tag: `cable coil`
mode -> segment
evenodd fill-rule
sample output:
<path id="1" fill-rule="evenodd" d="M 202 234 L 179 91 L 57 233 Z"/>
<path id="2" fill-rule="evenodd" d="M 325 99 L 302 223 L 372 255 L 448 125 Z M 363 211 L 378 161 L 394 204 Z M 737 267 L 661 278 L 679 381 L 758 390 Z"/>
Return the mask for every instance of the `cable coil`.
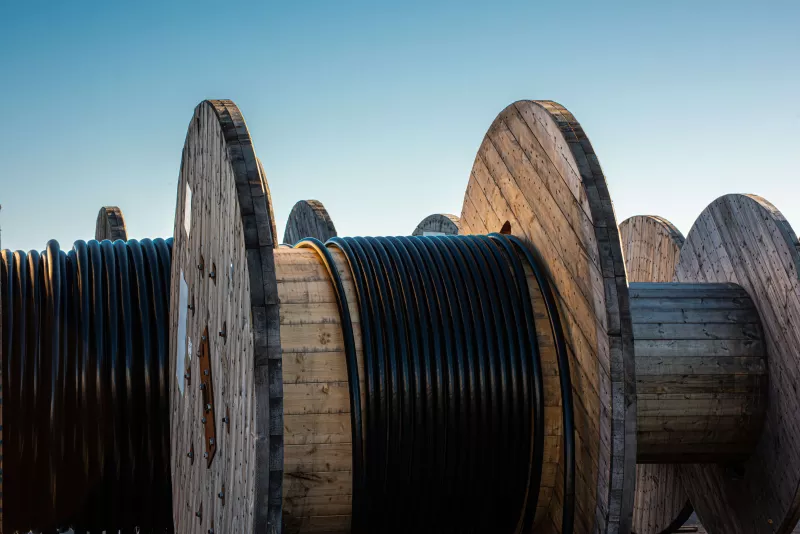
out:
<path id="1" fill-rule="evenodd" d="M 1 257 L 4 441 L 4 523 L 12 531 L 57 532 L 71 526 L 77 533 L 89 531 L 172 532 L 169 432 L 168 322 L 172 238 L 135 241 L 77 241 L 69 252 L 62 251 L 56 241 L 49 241 L 44 253 L 3 250 Z"/>
<path id="2" fill-rule="evenodd" d="M 354 533 L 393 532 L 530 532 L 538 501 L 544 454 L 544 394 L 541 362 L 523 257 L 536 278 L 548 313 L 559 366 L 564 432 L 564 483 L 562 533 L 572 534 L 574 518 L 575 454 L 572 390 L 565 341 L 551 287 L 536 256 L 518 239 L 511 235 L 492 234 L 488 236 L 373 237 L 331 238 L 326 244 L 309 237 L 295 246 L 317 250 L 334 282 L 345 342 L 350 398 L 353 447 L 353 529 Z M 364 407 L 362 406 L 355 334 L 341 275 L 328 248 L 340 249 L 348 263 L 357 294 L 363 354 Z"/>

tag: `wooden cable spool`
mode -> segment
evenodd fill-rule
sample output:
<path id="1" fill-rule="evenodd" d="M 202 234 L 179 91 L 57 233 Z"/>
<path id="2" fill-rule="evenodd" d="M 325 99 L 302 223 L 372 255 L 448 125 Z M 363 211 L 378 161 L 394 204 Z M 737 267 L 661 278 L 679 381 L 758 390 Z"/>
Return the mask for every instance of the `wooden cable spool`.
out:
<path id="1" fill-rule="evenodd" d="M 574 533 L 631 533 L 636 499 L 637 463 L 677 465 L 685 490 L 710 532 L 788 532 L 798 517 L 800 470 L 796 396 L 782 394 L 793 391 L 798 368 L 791 343 L 798 334 L 797 239 L 782 216 L 765 201 L 752 197 L 724 196 L 705 211 L 682 246 L 674 283 L 662 283 L 663 268 L 637 266 L 641 283 L 628 278 L 623 248 L 606 182 L 593 148 L 576 118 L 554 101 L 518 101 L 499 113 L 482 142 L 469 179 L 458 229 L 459 234 L 511 233 L 526 245 L 553 291 L 558 312 L 550 315 L 540 285 L 527 278 L 544 372 L 544 460 L 533 532 L 564 533 L 563 512 L 574 497 Z M 268 184 L 242 115 L 232 101 L 204 101 L 195 110 L 185 141 L 178 189 L 171 268 L 169 329 L 171 466 L 174 527 L 176 532 L 350 532 L 353 518 L 353 450 L 348 373 L 339 303 L 343 294 L 353 322 L 356 354 L 364 354 L 353 273 L 335 249 L 330 272 L 319 254 L 309 249 L 278 248 Z M 563 324 L 570 381 L 563 380 L 548 326 L 557 319 Z M 575 495 L 565 491 L 567 446 L 574 436 Z M 574 430 L 566 435 L 561 412 L 568 403 L 574 410 Z M 331 274 L 340 274 L 344 293 L 337 295 Z M 356 376 L 364 377 L 363 357 Z"/>
<path id="2" fill-rule="evenodd" d="M 305 237 L 314 237 L 324 242 L 337 235 L 334 224 L 323 204 L 317 200 L 303 200 L 296 203 L 292 209 L 288 218 L 284 235 L 283 243 L 293 245 Z"/>
<path id="3" fill-rule="evenodd" d="M 411 234 L 415 236 L 420 235 L 455 235 L 459 233 L 460 223 L 459 217 L 451 214 L 432 214 L 423 219 L 417 226 Z"/>
<path id="4" fill-rule="evenodd" d="M 124 217 L 121 209 L 116 206 L 105 206 L 100 209 L 97 217 L 95 235 L 95 239 L 99 241 L 106 240 L 114 241 L 119 240 L 128 241 L 128 235 Z"/>
<path id="5" fill-rule="evenodd" d="M 625 220 L 619 225 L 619 229 L 627 274 L 629 282 L 671 282 L 685 237 L 674 225 L 665 219 L 657 216 L 635 216 Z M 641 464 L 637 465 L 636 492 L 634 502 L 632 529 L 638 534 L 669 534 L 685 523 L 693 511 L 680 479 L 678 466 L 674 464 Z M 637 389 L 643 385 L 637 382 Z M 640 372 L 637 368 L 637 380 Z"/>

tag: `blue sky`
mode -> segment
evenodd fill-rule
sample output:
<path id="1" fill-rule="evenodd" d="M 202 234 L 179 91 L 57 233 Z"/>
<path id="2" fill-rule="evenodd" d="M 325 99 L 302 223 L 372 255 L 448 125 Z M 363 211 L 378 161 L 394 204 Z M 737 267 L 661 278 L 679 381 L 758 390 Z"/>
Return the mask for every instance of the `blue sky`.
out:
<path id="1" fill-rule="evenodd" d="M 757 193 L 772 201 L 800 231 L 800 2 L 675 1 L 671 2 L 263 2 L 139 2 L 127 8 L 118 2 L 43 3 L 0 1 L 0 87 L 5 125 L 0 131 L 0 221 L 4 248 L 41 249 L 50 237 L 65 245 L 93 235 L 96 212 L 104 204 L 121 205 L 132 237 L 171 236 L 181 149 L 194 105 L 206 98 L 232 98 L 242 109 L 269 178 L 280 236 L 291 206 L 299 199 L 317 198 L 326 205 L 341 235 L 407 234 L 428 213 L 459 212 L 474 155 L 491 120 L 510 102 L 524 98 L 557 100 L 569 108 L 588 131 L 608 178 L 618 220 L 640 213 L 659 214 L 673 221 L 685 234 L 706 204 L 726 192 Z"/>

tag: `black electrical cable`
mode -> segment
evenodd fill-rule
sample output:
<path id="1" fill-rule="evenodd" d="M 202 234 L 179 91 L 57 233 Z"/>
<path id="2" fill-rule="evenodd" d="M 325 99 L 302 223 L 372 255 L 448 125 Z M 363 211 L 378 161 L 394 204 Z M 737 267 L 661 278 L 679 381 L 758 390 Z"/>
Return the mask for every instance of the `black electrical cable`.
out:
<path id="1" fill-rule="evenodd" d="M 56 241 L 50 241 L 43 253 L 2 250 L 0 257 L 2 300 L 4 451 L 4 526 L 11 532 L 55 532 L 71 526 L 77 532 L 173 532 L 169 456 L 168 314 L 172 238 L 137 241 L 78 241 L 69 252 L 62 251 Z"/>
<path id="2" fill-rule="evenodd" d="M 382 237 L 332 238 L 325 245 L 310 237 L 295 246 L 316 249 L 335 284 L 344 336 L 350 389 L 354 479 L 353 532 L 527 532 L 531 529 L 539 495 L 544 453 L 544 406 L 543 377 L 524 259 L 537 280 L 548 313 L 560 370 L 564 429 L 564 490 L 563 533 L 571 534 L 574 521 L 574 429 L 569 363 L 553 292 L 536 256 L 514 236 L 494 234 L 487 236 Z M 351 273 L 357 296 L 363 352 L 365 404 L 362 408 L 353 325 L 339 267 L 328 248 L 339 249 Z"/>

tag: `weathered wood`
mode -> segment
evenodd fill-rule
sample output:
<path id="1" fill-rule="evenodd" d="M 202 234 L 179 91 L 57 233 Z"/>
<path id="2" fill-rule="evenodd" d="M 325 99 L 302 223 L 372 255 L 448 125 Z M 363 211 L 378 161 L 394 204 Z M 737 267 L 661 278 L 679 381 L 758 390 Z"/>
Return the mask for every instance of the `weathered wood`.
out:
<path id="1" fill-rule="evenodd" d="M 316 200 L 303 200 L 297 202 L 292 209 L 288 218 L 282 243 L 293 245 L 305 237 L 313 237 L 323 242 L 337 235 L 334 224 L 322 203 Z"/>
<path id="2" fill-rule="evenodd" d="M 459 234 L 460 224 L 460 220 L 458 216 L 447 214 L 432 214 L 423 219 L 417 226 L 412 233 L 413 236 L 424 235 L 454 235 Z"/>
<path id="3" fill-rule="evenodd" d="M 655 216 L 635 216 L 623 221 L 619 227 L 628 280 L 630 282 L 668 282 L 672 280 L 684 238 L 678 229 L 664 218 Z M 680 480 L 678 467 L 672 464 L 636 464 L 637 477 L 632 526 L 632 531 L 638 534 L 666 534 L 684 522 L 693 510 Z M 674 356 L 684 356 L 687 348 L 684 342 L 672 340 L 634 340 L 634 349 L 637 359 L 643 355 L 653 356 L 659 354 Z M 640 319 L 657 315 L 676 321 L 694 320 L 698 312 L 693 308 L 699 308 L 705 317 L 709 317 L 713 312 L 707 309 L 700 298 L 691 309 L 686 309 L 685 301 L 670 300 L 671 304 L 680 305 L 671 314 L 662 306 L 654 315 L 640 309 L 638 315 Z M 693 342 L 693 349 L 698 349 L 696 343 L 712 344 L 712 348 L 702 347 L 702 354 L 716 354 L 721 348 L 722 343 L 713 341 Z M 641 381 L 648 382 L 651 377 L 641 378 L 637 369 L 637 387 Z M 630 288 L 631 299 L 635 298 L 638 291 Z M 660 378 L 656 378 L 656 387 L 661 385 Z"/>
<path id="4" fill-rule="evenodd" d="M 99 211 L 96 222 L 95 239 L 99 241 L 106 240 L 114 241 L 118 240 L 128 241 L 128 235 L 124 217 L 121 209 L 116 206 L 104 206 Z"/>
<path id="5" fill-rule="evenodd" d="M 637 405 L 637 462 L 642 463 L 719 463 L 744 461 L 753 450 L 763 425 L 767 401 L 766 353 L 763 346 L 760 319 L 754 305 L 738 322 L 731 322 L 724 314 L 722 323 L 714 322 L 725 309 L 724 301 L 750 301 L 746 290 L 732 284 L 631 283 L 631 319 L 636 343 L 642 340 L 668 340 L 672 345 L 659 345 L 665 349 L 663 355 L 654 350 L 636 355 Z M 675 316 L 670 299 L 700 299 L 711 304 L 708 314 L 697 308 L 691 317 Z M 714 340 L 718 351 L 696 355 L 694 344 L 699 340 Z M 734 357 L 727 352 L 726 342 L 754 341 Z M 685 352 L 675 354 L 674 345 L 680 345 Z"/>
<path id="6" fill-rule="evenodd" d="M 675 280 L 679 282 L 728 282 L 737 284 L 747 291 L 761 318 L 767 354 L 768 402 L 763 430 L 756 436 L 757 444 L 747 460 L 737 465 L 699 464 L 681 466 L 681 478 L 700 519 L 709 532 L 730 534 L 790 532 L 800 516 L 800 400 L 796 392 L 800 389 L 800 363 L 797 348 L 800 344 L 800 286 L 798 272 L 800 244 L 788 223 L 776 208 L 762 198 L 748 195 L 727 195 L 716 200 L 703 211 L 687 236 L 676 270 Z"/>
<path id="7" fill-rule="evenodd" d="M 636 406 L 634 376 L 633 345 L 624 264 L 613 210 L 602 171 L 590 143 L 577 121 L 565 108 L 553 102 L 520 101 L 506 108 L 495 120 L 484 139 L 474 163 L 461 214 L 459 232 L 467 234 L 507 231 L 520 237 L 540 255 L 554 285 L 568 339 L 575 406 L 577 452 L 576 517 L 575 533 L 613 533 L 630 531 L 634 486 Z M 552 493 L 544 493 L 540 504 L 548 510 L 545 519 L 539 518 L 538 530 L 560 532 L 562 489 L 557 475 Z"/>
<path id="8" fill-rule="evenodd" d="M 274 237 L 265 183 L 242 116 L 232 101 L 205 101 L 196 108 L 186 138 L 178 187 L 171 280 L 170 348 L 172 478 L 175 528 L 179 534 L 202 532 L 274 532 L 280 528 L 283 460 L 282 387 L 278 305 L 273 259 Z M 209 467 L 202 457 L 205 448 L 202 398 L 196 352 L 205 328 L 209 330 L 208 348 L 215 403 L 216 453 Z M 186 301 L 180 300 L 183 285 Z"/>

